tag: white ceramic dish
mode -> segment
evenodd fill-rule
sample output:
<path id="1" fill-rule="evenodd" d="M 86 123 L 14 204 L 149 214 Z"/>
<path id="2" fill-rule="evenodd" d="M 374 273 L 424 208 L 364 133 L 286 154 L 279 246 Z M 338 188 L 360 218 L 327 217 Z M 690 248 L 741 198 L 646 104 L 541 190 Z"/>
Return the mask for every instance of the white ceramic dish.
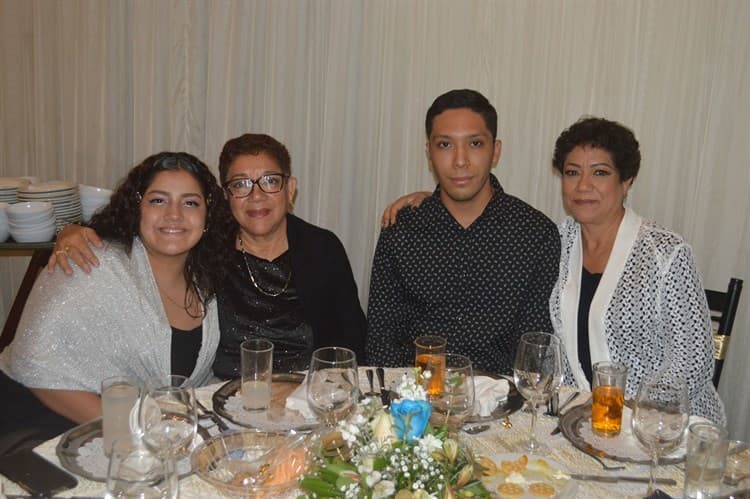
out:
<path id="1" fill-rule="evenodd" d="M 77 189 L 77 184 L 73 182 L 56 180 L 58 181 L 53 181 L 31 184 L 19 189 L 19 192 L 27 193 L 44 192 L 49 192 L 64 191 L 73 189 L 73 190 Z"/>
<path id="2" fill-rule="evenodd" d="M 525 490 L 525 494 L 512 496 L 521 499 L 538 499 L 540 495 L 534 495 L 529 492 L 529 486 L 533 483 L 544 483 L 554 488 L 556 492 L 551 497 L 558 499 L 566 499 L 575 498 L 578 487 L 577 481 L 567 478 L 555 478 L 535 470 L 534 461 L 541 459 L 552 469 L 567 473 L 567 469 L 558 463 L 545 457 L 527 455 L 529 462 L 519 478 L 526 483 L 516 483 Z M 488 476 L 483 476 L 482 481 L 493 497 L 512 497 L 498 492 L 498 487 L 506 481 L 509 475 L 499 470 L 498 473 Z M 517 453 L 509 453 L 487 456 L 500 468 L 502 461 L 516 462 L 525 454 Z M 514 475 L 514 479 L 519 477 Z"/>
<path id="3" fill-rule="evenodd" d="M 25 243 L 46 242 L 51 241 L 55 234 L 55 226 L 53 225 L 49 230 L 28 232 L 19 232 L 12 229 L 9 230 L 10 234 L 16 242 Z"/>
<path id="4" fill-rule="evenodd" d="M 51 203 L 47 202 L 22 202 L 20 203 L 12 204 L 5 209 L 9 219 L 16 217 L 17 218 L 23 218 L 42 213 L 51 212 L 53 211 L 53 207 Z"/>

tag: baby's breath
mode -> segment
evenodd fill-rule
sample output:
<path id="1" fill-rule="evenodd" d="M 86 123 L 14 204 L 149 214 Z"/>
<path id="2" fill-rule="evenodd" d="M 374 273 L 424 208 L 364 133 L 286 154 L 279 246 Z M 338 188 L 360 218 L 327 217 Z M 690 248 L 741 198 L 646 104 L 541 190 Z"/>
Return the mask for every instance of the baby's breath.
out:
<path id="1" fill-rule="evenodd" d="M 365 498 L 382 499 L 395 496 L 399 491 L 408 492 L 412 498 L 477 497 L 490 497 L 479 479 L 478 466 L 474 477 L 459 488 L 455 482 L 460 470 L 468 464 L 474 466 L 473 454 L 448 437 L 444 428 L 436 430 L 429 425 L 423 435 L 410 441 L 399 440 L 393 432 L 393 417 L 373 399 L 365 399 L 361 403 L 356 414 L 346 421 L 339 423 L 336 429 L 349 452 L 334 454 L 349 456 L 345 462 L 322 449 L 314 458 L 314 469 L 301 481 L 301 487 L 308 492 L 307 497 L 336 496 L 357 499 Z M 426 393 L 413 377 L 404 376 L 398 390 L 402 400 L 426 401 Z"/>

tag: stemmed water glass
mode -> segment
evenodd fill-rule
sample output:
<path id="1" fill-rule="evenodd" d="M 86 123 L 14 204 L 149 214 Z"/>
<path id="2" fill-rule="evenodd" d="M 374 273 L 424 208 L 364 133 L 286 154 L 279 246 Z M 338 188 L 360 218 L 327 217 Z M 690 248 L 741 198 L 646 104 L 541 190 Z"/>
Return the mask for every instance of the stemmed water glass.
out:
<path id="1" fill-rule="evenodd" d="M 173 473 L 177 475 L 177 464 L 180 458 L 188 454 L 197 433 L 197 421 L 196 400 L 194 388 L 185 376 L 170 375 L 152 379 L 148 381 L 140 399 L 138 424 L 141 439 L 146 448 L 164 460 Z"/>
<path id="2" fill-rule="evenodd" d="M 107 471 L 105 499 L 171 499 L 177 497 L 178 489 L 178 479 L 173 467 L 172 457 L 162 457 L 150 451 L 140 439 L 134 438 L 130 441 L 113 448 Z"/>
<path id="3" fill-rule="evenodd" d="M 655 493 L 654 480 L 659 458 L 667 454 L 679 446 L 689 419 L 689 402 L 685 380 L 663 371 L 653 376 L 645 379 L 640 384 L 636 398 L 632 419 L 632 429 L 637 439 L 648 452 L 651 458 L 650 478 L 647 495 L 651 495 Z"/>
<path id="4" fill-rule="evenodd" d="M 444 371 L 441 375 L 440 394 L 432 398 L 433 411 L 432 420 L 439 426 L 445 425 L 451 429 L 458 429 L 470 415 L 474 407 L 475 391 L 472 361 L 467 357 L 462 355 L 449 353 L 444 355 Z"/>
<path id="5" fill-rule="evenodd" d="M 561 348 L 559 338 L 552 334 L 537 332 L 530 332 L 522 335 L 518 347 L 514 364 L 514 380 L 517 388 L 521 395 L 528 400 L 532 413 L 532 417 L 528 443 L 526 449 L 529 453 L 542 454 L 548 452 L 548 447 L 538 441 L 535 434 L 538 405 L 544 403 L 558 390 L 562 380 Z"/>
<path id="6" fill-rule="evenodd" d="M 352 411 L 356 405 L 359 390 L 358 371 L 355 353 L 350 349 L 339 347 L 325 347 L 314 351 L 311 359 L 307 381 L 307 398 L 310 405 L 321 417 L 328 426 L 333 426 L 338 420 L 345 419 Z"/>

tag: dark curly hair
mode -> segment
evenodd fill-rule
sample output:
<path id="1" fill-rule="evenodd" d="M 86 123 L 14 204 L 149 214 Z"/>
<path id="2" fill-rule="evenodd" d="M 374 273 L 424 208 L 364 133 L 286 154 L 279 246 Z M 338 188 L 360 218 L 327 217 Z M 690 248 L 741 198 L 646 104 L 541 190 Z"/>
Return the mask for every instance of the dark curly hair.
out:
<path id="1" fill-rule="evenodd" d="M 553 167 L 562 173 L 567 156 L 577 146 L 587 146 L 607 151 L 611 156 L 621 181 L 625 181 L 636 177 L 640 168 L 641 155 L 638 142 L 630 129 L 617 122 L 595 117 L 586 117 L 581 119 L 560 134 L 556 141 L 552 163 Z"/>
<path id="2" fill-rule="evenodd" d="M 429 140 L 432 130 L 435 117 L 445 111 L 451 109 L 456 109 L 467 108 L 481 115 L 489 131 L 491 132 L 493 139 L 497 139 L 497 125 L 498 119 L 496 110 L 484 95 L 474 90 L 468 89 L 457 89 L 445 93 L 436 98 L 428 110 L 425 119 L 425 125 L 426 135 Z"/>
<path id="3" fill-rule="evenodd" d="M 191 174 L 199 184 L 206 202 L 207 213 L 205 232 L 197 244 L 189 251 L 184 270 L 186 281 L 194 287 L 203 306 L 215 296 L 217 287 L 225 271 L 222 262 L 229 262 L 229 250 L 232 246 L 233 234 L 226 231 L 228 222 L 233 219 L 227 202 L 215 177 L 205 164 L 193 155 L 182 152 L 162 152 L 148 157 L 131 170 L 112 195 L 109 204 L 96 213 L 89 224 L 101 237 L 108 241 L 119 243 L 130 253 L 134 237 L 139 233 L 141 217 L 140 204 L 141 198 L 151 184 L 158 173 L 165 171 L 184 171 Z"/>
<path id="4" fill-rule="evenodd" d="M 256 156 L 265 153 L 272 157 L 279 166 L 283 174 L 291 175 L 291 160 L 290 155 L 286 147 L 280 142 L 271 136 L 264 134 L 255 134 L 247 133 L 226 142 L 219 157 L 219 163 L 220 179 L 222 186 L 227 180 L 227 176 L 229 168 L 233 161 L 239 156 L 248 155 L 252 155 Z"/>

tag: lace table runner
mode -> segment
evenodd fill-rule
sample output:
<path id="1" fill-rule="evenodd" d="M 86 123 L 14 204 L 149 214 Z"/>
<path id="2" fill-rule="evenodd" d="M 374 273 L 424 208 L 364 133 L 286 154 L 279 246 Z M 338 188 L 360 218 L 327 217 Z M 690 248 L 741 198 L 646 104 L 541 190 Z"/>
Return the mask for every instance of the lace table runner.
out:
<path id="1" fill-rule="evenodd" d="M 318 421 L 314 418 L 305 418 L 300 412 L 285 408 L 271 408 L 265 411 L 249 411 L 244 408 L 241 394 L 238 393 L 228 398 L 225 404 L 224 409 L 232 418 L 236 422 L 266 431 L 283 431 L 303 427 L 307 425 L 314 425 Z"/>
<path id="2" fill-rule="evenodd" d="M 79 466 L 92 476 L 105 480 L 107 476 L 107 471 L 109 458 L 105 456 L 103 446 L 103 437 L 96 437 L 88 442 L 79 449 L 79 454 L 76 460 Z M 177 473 L 181 476 L 191 472 L 191 467 L 189 454 L 177 462 Z M 202 438 L 197 436 L 193 448 L 202 443 Z"/>

